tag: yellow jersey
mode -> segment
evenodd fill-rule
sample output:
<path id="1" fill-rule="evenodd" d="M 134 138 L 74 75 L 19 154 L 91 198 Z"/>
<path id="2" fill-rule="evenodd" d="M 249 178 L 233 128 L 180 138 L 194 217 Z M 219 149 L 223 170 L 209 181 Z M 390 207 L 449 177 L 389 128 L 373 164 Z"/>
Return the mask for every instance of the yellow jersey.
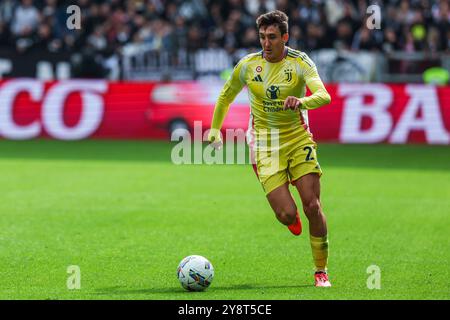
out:
<path id="1" fill-rule="evenodd" d="M 290 48 L 286 46 L 283 59 L 275 63 L 271 63 L 264 58 L 262 51 L 248 55 L 241 59 L 234 68 L 229 78 L 226 82 L 217 100 L 210 132 L 209 141 L 220 140 L 220 130 L 230 105 L 245 85 L 247 86 L 251 109 L 249 125 L 249 130 L 258 141 L 263 136 L 270 139 L 270 132 L 276 131 L 280 141 L 280 147 L 292 144 L 311 136 L 308 127 L 308 121 L 307 110 L 314 109 L 329 103 L 331 99 L 321 80 L 314 63 L 305 53 Z M 300 98 L 301 104 L 300 108 L 295 111 L 289 109 L 283 110 L 284 102 L 288 96 L 294 96 Z M 310 89 L 311 95 L 305 98 L 306 86 Z M 269 132 L 269 135 L 260 135 L 262 131 Z"/>

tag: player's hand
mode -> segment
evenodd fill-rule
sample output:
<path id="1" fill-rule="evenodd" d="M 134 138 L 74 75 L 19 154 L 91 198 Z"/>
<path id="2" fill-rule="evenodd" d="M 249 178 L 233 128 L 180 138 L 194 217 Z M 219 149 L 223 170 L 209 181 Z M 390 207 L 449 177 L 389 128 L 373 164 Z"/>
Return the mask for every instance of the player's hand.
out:
<path id="1" fill-rule="evenodd" d="M 296 110 L 300 107 L 301 103 L 299 98 L 292 96 L 288 96 L 285 101 L 284 104 L 283 110 L 291 109 L 295 111 Z"/>
<path id="2" fill-rule="evenodd" d="M 211 128 L 208 135 L 208 141 L 211 146 L 216 150 L 220 150 L 221 149 L 223 145 L 221 137 L 220 130 L 215 129 Z"/>

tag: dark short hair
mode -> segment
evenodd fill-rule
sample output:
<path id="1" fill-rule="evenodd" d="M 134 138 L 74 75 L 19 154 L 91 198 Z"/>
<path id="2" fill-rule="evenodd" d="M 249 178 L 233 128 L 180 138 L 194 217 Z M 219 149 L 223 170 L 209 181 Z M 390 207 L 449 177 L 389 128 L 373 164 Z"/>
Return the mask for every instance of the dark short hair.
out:
<path id="1" fill-rule="evenodd" d="M 288 32 L 288 17 L 284 12 L 277 10 L 260 15 L 256 20 L 256 22 L 258 30 L 262 27 L 267 27 L 271 25 L 277 25 L 282 35 Z"/>

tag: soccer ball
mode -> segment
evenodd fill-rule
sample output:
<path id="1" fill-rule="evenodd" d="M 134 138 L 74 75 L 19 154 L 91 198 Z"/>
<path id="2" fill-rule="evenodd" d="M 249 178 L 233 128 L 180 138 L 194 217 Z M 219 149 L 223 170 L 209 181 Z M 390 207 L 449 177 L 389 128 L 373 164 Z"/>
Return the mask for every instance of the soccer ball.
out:
<path id="1" fill-rule="evenodd" d="M 177 275 L 178 279 L 183 287 L 184 288 L 190 291 L 201 291 L 209 287 L 213 279 L 214 275 L 214 269 L 211 263 L 204 257 L 197 255 L 191 255 L 184 258 L 180 263 L 177 269 Z"/>

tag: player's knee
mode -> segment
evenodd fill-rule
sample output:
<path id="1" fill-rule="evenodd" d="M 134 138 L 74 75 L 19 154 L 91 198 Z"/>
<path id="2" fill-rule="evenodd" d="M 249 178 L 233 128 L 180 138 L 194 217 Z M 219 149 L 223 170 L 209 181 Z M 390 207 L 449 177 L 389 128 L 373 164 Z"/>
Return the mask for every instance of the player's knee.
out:
<path id="1" fill-rule="evenodd" d="M 294 207 L 288 207 L 284 208 L 278 209 L 276 213 L 278 218 L 282 223 L 286 225 L 290 225 L 295 222 L 295 220 L 297 209 Z"/>
<path id="2" fill-rule="evenodd" d="M 321 207 L 319 199 L 316 198 L 309 201 L 303 205 L 304 211 L 308 218 L 315 218 L 321 215 Z"/>

